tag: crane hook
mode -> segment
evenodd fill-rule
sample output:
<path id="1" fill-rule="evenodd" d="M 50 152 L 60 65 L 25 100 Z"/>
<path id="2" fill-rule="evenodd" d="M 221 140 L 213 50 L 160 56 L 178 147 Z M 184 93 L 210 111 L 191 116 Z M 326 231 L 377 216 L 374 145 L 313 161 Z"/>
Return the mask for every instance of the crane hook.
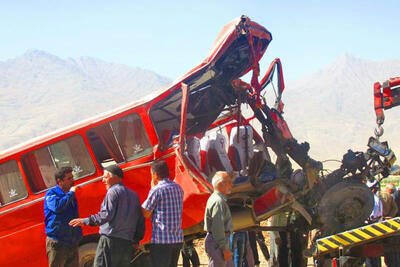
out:
<path id="1" fill-rule="evenodd" d="M 379 125 L 375 128 L 374 132 L 377 139 L 379 140 L 379 137 L 383 135 L 384 131 L 383 127 L 381 126 L 383 125 Z"/>

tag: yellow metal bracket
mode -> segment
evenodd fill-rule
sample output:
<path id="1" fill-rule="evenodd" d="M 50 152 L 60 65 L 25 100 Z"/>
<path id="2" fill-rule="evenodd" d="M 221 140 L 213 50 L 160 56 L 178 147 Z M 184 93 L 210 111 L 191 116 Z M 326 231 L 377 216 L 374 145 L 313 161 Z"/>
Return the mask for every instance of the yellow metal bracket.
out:
<path id="1" fill-rule="evenodd" d="M 323 254 L 327 253 L 341 250 L 358 245 L 369 242 L 384 238 L 400 231 L 400 217 L 396 217 L 385 221 L 379 222 L 343 232 L 316 240 L 317 248 L 317 254 Z"/>

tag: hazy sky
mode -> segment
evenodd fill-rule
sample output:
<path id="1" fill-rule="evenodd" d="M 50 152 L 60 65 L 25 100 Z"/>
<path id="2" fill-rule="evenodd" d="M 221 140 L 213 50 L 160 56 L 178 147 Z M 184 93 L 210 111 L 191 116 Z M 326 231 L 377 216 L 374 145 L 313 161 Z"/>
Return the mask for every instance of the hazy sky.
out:
<path id="1" fill-rule="evenodd" d="M 263 59 L 262 73 L 273 58 L 280 57 L 283 62 L 285 80 L 290 81 L 317 70 L 345 53 L 371 60 L 378 60 L 400 58 L 400 3 L 396 1 L 280 1 L 223 0 L 215 1 L 202 0 L 192 1 L 88 1 L 62 0 L 50 1 L 1 1 L 0 8 L 0 62 L 21 55 L 30 49 L 43 50 L 62 58 L 85 56 L 95 57 L 107 61 L 145 68 L 174 79 L 198 65 L 206 56 L 210 47 L 223 26 L 233 19 L 244 14 L 265 27 L 272 33 L 273 39 Z"/>

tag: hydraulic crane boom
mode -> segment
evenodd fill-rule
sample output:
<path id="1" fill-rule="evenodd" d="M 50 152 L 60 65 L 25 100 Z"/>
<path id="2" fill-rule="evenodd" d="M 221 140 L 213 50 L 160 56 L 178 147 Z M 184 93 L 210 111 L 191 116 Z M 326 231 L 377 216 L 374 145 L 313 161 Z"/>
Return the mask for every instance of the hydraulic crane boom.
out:
<path id="1" fill-rule="evenodd" d="M 400 105 L 400 76 L 395 78 L 391 78 L 383 83 L 377 82 L 374 85 L 374 106 L 377 118 L 377 123 L 379 127 L 384 123 L 384 119 L 385 119 L 383 110 L 389 109 L 396 106 Z"/>

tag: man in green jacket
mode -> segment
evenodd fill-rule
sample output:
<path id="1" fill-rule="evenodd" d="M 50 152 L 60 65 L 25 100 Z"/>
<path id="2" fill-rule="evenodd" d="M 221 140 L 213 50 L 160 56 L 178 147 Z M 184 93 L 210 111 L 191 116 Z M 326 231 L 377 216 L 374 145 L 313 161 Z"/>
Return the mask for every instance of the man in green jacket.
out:
<path id="1" fill-rule="evenodd" d="M 205 249 L 209 259 L 209 267 L 224 267 L 233 266 L 232 258 L 229 243 L 229 237 L 233 228 L 231 215 L 229 207 L 226 201 L 226 195 L 231 193 L 232 187 L 232 181 L 230 175 L 226 172 L 219 171 L 215 174 L 212 180 L 212 183 L 214 190 L 213 194 L 209 198 L 207 202 L 204 221 L 204 230 L 208 232 L 205 241 Z"/>

